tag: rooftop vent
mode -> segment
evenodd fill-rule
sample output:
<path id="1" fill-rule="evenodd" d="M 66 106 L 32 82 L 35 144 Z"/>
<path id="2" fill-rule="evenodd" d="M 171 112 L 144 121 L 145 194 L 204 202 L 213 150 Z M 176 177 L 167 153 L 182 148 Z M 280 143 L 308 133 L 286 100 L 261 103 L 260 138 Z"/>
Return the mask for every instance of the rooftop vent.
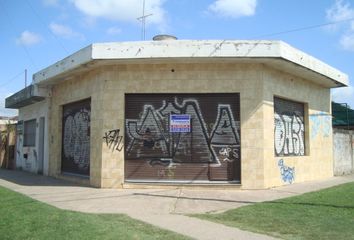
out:
<path id="1" fill-rule="evenodd" d="M 160 41 L 173 40 L 177 40 L 177 37 L 171 35 L 167 35 L 163 34 L 164 35 L 157 35 L 153 37 L 153 40 L 156 41 Z"/>

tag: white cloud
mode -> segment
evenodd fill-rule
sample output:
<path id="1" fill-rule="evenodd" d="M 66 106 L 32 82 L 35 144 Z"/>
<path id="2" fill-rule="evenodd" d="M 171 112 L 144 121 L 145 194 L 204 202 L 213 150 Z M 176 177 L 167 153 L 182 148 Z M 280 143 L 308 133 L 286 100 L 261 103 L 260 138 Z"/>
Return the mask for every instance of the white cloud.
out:
<path id="1" fill-rule="evenodd" d="M 88 17 L 103 18 L 115 21 L 120 21 L 137 22 L 138 17 L 142 16 L 142 0 L 131 0 L 127 1 L 119 0 L 93 0 L 89 1 L 85 0 L 71 0 L 75 7 L 83 13 Z M 147 18 L 147 24 L 152 23 L 160 25 L 164 24 L 165 11 L 162 7 L 164 0 L 150 0 L 145 2 L 145 14 L 154 14 Z"/>
<path id="2" fill-rule="evenodd" d="M 354 9 L 352 8 L 351 7 L 349 3 L 343 2 L 343 0 L 336 0 L 335 2 L 326 12 L 327 19 L 330 21 L 342 21 L 347 19 L 354 18 Z"/>
<path id="3" fill-rule="evenodd" d="M 116 27 L 111 27 L 109 28 L 108 28 L 106 32 L 108 33 L 106 34 L 113 35 L 117 35 L 121 33 L 122 31 L 120 28 Z"/>
<path id="4" fill-rule="evenodd" d="M 33 32 L 31 32 L 27 30 L 26 30 L 20 34 L 22 35 L 16 39 L 16 43 L 20 45 L 22 45 L 29 46 L 34 45 L 42 41 L 42 37 L 40 35 Z"/>
<path id="5" fill-rule="evenodd" d="M 220 16 L 225 17 L 237 18 L 245 16 L 252 16 L 255 14 L 257 5 L 257 0 L 216 0 L 215 2 L 210 5 L 209 4 L 208 11 L 216 14 Z"/>
<path id="6" fill-rule="evenodd" d="M 354 21 L 352 21 L 351 24 L 350 28 L 352 32 L 353 30 L 354 32 Z"/>
<path id="7" fill-rule="evenodd" d="M 326 11 L 327 20 L 328 20 L 332 22 L 343 21 L 344 22 L 333 25 L 326 29 L 329 29 L 335 31 L 339 29 L 339 25 L 341 27 L 340 38 L 339 43 L 344 50 L 354 51 L 354 20 L 352 21 L 344 21 L 350 19 L 354 18 L 354 9 L 349 3 L 342 0 L 336 0 L 334 4 Z"/>
<path id="8" fill-rule="evenodd" d="M 340 43 L 343 48 L 343 49 L 351 51 L 354 51 L 354 32 L 347 34 L 345 34 L 343 35 L 340 40 Z"/>
<path id="9" fill-rule="evenodd" d="M 54 34 L 61 37 L 69 39 L 72 38 L 77 38 L 84 39 L 84 36 L 80 33 L 76 32 L 71 29 L 71 27 L 60 24 L 55 23 L 51 23 L 49 26 L 49 27 Z"/>

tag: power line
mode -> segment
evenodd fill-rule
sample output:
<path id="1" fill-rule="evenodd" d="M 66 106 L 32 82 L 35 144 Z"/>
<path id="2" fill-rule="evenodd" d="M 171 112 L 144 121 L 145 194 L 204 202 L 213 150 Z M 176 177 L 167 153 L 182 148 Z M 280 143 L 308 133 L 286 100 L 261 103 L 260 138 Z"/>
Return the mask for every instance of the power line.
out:
<path id="1" fill-rule="evenodd" d="M 0 87 L 2 87 L 8 84 L 17 78 L 25 73 L 25 70 L 24 70 L 20 72 L 13 77 L 9 79 L 4 83 L 0 85 Z"/>
<path id="2" fill-rule="evenodd" d="M 69 54 L 68 50 L 67 50 L 63 44 L 55 35 L 55 34 L 51 33 L 53 32 L 49 30 L 46 23 L 45 22 L 40 16 L 35 9 L 34 9 L 29 0 L 26 0 L 26 2 L 29 7 L 36 16 L 41 24 L 42 24 L 48 33 L 57 41 L 60 46 L 66 53 L 67 54 Z"/>
<path id="3" fill-rule="evenodd" d="M 298 28 L 286 30 L 284 31 L 261 35 L 252 38 L 259 38 L 268 37 L 272 36 L 285 34 L 289 33 L 296 32 L 313 29 L 323 27 L 337 24 L 347 22 L 354 21 L 354 18 L 348 18 L 350 19 L 346 19 L 338 21 L 334 21 L 332 22 L 315 25 Z"/>

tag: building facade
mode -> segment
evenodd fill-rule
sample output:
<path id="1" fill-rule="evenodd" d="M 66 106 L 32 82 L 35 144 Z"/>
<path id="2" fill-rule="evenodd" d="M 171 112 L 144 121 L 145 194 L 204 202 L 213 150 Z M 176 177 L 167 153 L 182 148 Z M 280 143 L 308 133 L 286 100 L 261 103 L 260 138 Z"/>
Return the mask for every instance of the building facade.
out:
<path id="1" fill-rule="evenodd" d="M 23 133 L 18 136 L 17 166 L 26 170 L 85 183 L 95 187 L 118 188 L 126 186 L 157 185 L 199 185 L 240 186 L 245 189 L 265 188 L 333 176 L 332 132 L 330 88 L 345 86 L 349 83 L 346 75 L 314 58 L 282 42 L 274 41 L 202 41 L 173 40 L 137 42 L 93 44 L 35 74 L 31 91 L 24 89 L 8 98 L 6 102 L 7 107 L 19 109 L 19 119 L 23 125 Z"/>

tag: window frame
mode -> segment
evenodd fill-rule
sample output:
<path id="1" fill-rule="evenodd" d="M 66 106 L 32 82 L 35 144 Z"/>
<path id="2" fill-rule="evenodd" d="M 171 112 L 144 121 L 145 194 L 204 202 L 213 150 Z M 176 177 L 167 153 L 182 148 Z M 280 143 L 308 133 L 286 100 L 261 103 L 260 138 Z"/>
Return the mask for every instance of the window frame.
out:
<path id="1" fill-rule="evenodd" d="M 309 141 L 308 136 L 309 131 L 308 124 L 308 119 L 307 121 L 308 116 L 307 112 L 308 110 L 307 105 L 306 103 L 290 99 L 279 96 L 273 96 L 274 120 L 273 125 L 274 123 L 274 153 L 275 157 L 303 157 L 309 155 L 308 151 L 309 147 L 308 145 Z M 301 151 L 301 149 L 299 154 L 293 153 L 284 154 L 283 150 L 279 153 L 277 153 L 276 146 L 276 117 L 275 113 L 279 115 L 279 111 L 278 113 L 276 107 L 276 101 L 279 100 L 283 102 L 288 102 L 285 104 L 288 104 L 301 105 L 302 107 L 301 111 L 302 115 L 300 119 L 302 120 L 303 130 L 302 136 L 303 138 L 302 142 L 303 146 L 303 151 Z M 284 115 L 289 116 L 288 114 L 285 114 L 279 117 L 283 118 Z M 294 111 L 295 115 L 297 112 Z M 293 107 L 296 108 L 296 106 Z"/>
<path id="2" fill-rule="evenodd" d="M 31 119 L 23 122 L 23 147 L 35 147 L 36 145 L 36 140 L 37 124 L 37 120 L 35 119 Z M 31 127 L 32 128 L 30 132 L 27 130 Z M 31 124 L 33 125 L 30 125 Z"/>

